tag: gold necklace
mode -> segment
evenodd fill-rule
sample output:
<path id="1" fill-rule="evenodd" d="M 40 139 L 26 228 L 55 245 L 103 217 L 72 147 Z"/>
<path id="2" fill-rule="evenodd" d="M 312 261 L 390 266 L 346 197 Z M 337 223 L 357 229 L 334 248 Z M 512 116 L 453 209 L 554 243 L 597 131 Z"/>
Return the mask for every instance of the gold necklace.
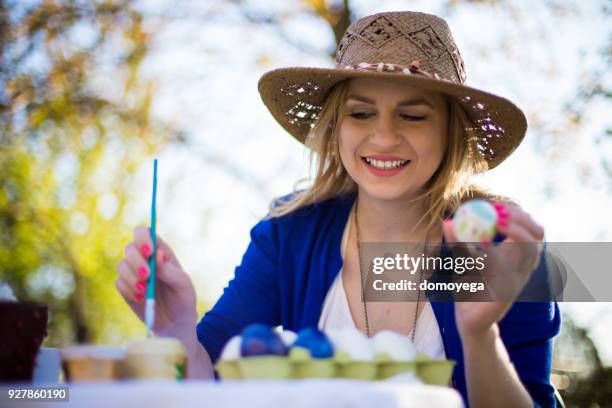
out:
<path id="1" fill-rule="evenodd" d="M 358 202 L 356 197 L 355 206 L 355 218 L 357 238 L 357 243 L 359 260 L 360 278 L 361 284 L 362 300 L 366 330 L 366 334 L 368 338 L 370 337 L 369 320 L 368 318 L 367 305 L 365 298 L 365 277 L 363 271 L 363 265 L 360 241 L 360 231 L 358 217 Z M 423 270 L 421 266 L 419 277 L 419 281 L 417 284 L 418 289 L 417 296 L 417 302 L 411 335 L 411 340 L 413 344 L 415 343 L 416 327 L 420 302 L 420 295 L 421 291 L 419 286 L 423 276 Z M 423 246 L 423 253 L 425 249 L 429 235 L 429 230 L 426 235 L 425 242 Z"/>

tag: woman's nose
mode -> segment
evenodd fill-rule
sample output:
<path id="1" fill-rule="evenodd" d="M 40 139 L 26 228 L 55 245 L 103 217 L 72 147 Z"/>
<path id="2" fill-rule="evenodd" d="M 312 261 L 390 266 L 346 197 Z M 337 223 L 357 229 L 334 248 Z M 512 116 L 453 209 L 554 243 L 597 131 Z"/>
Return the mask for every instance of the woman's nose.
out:
<path id="1" fill-rule="evenodd" d="M 377 123 L 375 128 L 374 133 L 371 138 L 371 142 L 379 146 L 384 147 L 393 147 L 401 143 L 401 138 L 394 126 L 393 122 L 390 118 L 381 116 Z"/>

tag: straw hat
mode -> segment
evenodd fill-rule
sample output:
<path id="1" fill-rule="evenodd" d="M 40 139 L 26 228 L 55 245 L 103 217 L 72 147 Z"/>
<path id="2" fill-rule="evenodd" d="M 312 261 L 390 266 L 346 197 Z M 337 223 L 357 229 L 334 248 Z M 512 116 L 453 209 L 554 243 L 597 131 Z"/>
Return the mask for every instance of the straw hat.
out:
<path id="1" fill-rule="evenodd" d="M 340 81 L 353 77 L 379 77 L 398 76 L 410 84 L 424 89 L 441 92 L 455 98 L 471 118 L 477 138 L 476 142 L 478 149 L 487 162 L 489 170 L 494 168 L 512 153 L 524 138 L 527 126 L 525 115 L 516 105 L 502 97 L 464 85 L 466 77 L 463 61 L 446 22 L 441 18 L 423 13 L 402 11 L 379 13 L 362 18 L 350 25 L 342 38 L 336 53 L 336 68 L 293 67 L 277 69 L 265 73 L 259 80 L 258 87 L 262 100 L 274 117 L 294 138 L 303 143 L 317 119 L 330 89 Z"/>

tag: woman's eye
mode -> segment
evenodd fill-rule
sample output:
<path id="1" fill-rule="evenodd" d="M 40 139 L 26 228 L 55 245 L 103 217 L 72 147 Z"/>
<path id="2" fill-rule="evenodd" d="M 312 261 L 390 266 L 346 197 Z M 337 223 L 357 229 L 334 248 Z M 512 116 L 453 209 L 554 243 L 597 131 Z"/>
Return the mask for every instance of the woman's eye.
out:
<path id="1" fill-rule="evenodd" d="M 371 114 L 363 112 L 353 112 L 355 113 L 351 113 L 350 116 L 357 119 L 366 119 L 370 117 L 371 115 Z"/>
<path id="2" fill-rule="evenodd" d="M 410 121 L 421 121 L 426 119 L 426 116 L 412 115 L 404 114 L 400 114 L 401 117 Z"/>
<path id="3" fill-rule="evenodd" d="M 399 116 L 403 119 L 410 121 L 421 121 L 426 119 L 426 116 L 422 115 L 418 115 L 400 114 Z M 369 118 L 375 114 L 364 112 L 354 112 L 350 114 L 350 116 L 358 120 L 364 120 Z"/>

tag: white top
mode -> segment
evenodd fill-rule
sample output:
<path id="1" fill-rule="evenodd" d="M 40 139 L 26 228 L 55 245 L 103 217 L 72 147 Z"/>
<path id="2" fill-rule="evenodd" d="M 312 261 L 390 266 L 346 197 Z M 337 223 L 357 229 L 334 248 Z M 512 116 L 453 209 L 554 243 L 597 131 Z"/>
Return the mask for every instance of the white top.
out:
<path id="1" fill-rule="evenodd" d="M 342 279 L 342 273 L 343 269 L 341 268 L 327 294 L 324 302 L 321 315 L 318 324 L 318 328 L 323 331 L 332 329 L 351 328 L 357 329 L 355 324 L 352 318 Z M 424 308 L 419 316 L 417 322 L 415 338 L 415 347 L 417 351 L 422 352 L 436 359 L 445 359 L 446 357 L 442 340 L 436 318 L 430 303 L 426 302 Z M 341 256 L 344 261 L 348 237 L 351 224 L 349 215 L 349 220 L 346 225 L 343 234 L 341 245 Z"/>

